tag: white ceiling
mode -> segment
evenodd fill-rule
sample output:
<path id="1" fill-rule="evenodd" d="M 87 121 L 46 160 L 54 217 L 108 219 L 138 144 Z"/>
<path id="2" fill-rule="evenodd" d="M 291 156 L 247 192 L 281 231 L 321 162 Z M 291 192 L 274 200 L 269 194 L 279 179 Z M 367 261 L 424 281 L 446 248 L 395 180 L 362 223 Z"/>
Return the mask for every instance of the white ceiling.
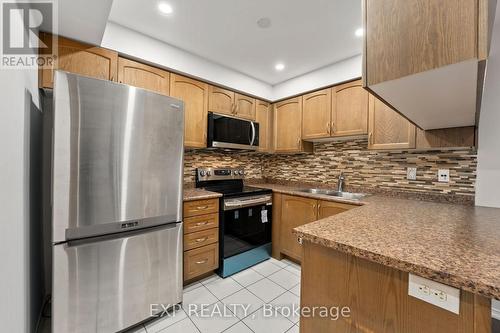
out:
<path id="1" fill-rule="evenodd" d="M 354 36 L 354 31 L 361 26 L 361 0 L 164 0 L 173 7 L 174 12 L 166 17 L 157 11 L 158 0 L 113 0 L 109 21 L 116 23 L 167 43 L 171 45 L 258 79 L 268 84 L 274 85 L 361 53 L 362 49 L 362 40 Z M 272 24 L 268 29 L 258 28 L 256 21 L 263 17 L 271 18 Z M 286 68 L 281 72 L 275 71 L 274 66 L 277 62 L 285 62 Z"/>

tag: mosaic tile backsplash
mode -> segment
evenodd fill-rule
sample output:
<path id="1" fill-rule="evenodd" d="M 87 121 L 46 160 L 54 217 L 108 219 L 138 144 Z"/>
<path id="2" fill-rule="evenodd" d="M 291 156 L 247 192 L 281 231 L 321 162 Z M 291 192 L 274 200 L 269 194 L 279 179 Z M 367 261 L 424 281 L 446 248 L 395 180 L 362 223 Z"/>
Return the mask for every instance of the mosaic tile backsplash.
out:
<path id="1" fill-rule="evenodd" d="M 339 173 L 344 172 L 346 179 L 345 183 L 347 188 L 364 189 L 368 192 L 377 190 L 435 194 L 449 194 L 473 198 L 475 194 L 475 187 L 477 160 L 475 149 L 466 148 L 462 150 L 396 151 L 380 151 L 367 150 L 367 139 L 359 139 L 350 141 L 336 141 L 325 143 L 314 143 L 314 153 L 310 154 L 290 155 L 265 155 L 254 153 L 247 153 L 212 151 L 186 151 L 185 156 L 185 183 L 194 182 L 194 168 L 199 167 L 222 167 L 227 166 L 244 167 L 247 174 L 246 179 L 263 179 L 272 182 L 295 182 L 317 184 L 322 184 L 326 186 L 336 187 Z M 450 170 L 450 183 L 438 183 L 437 178 L 437 173 L 440 168 Z M 406 167 L 417 167 L 417 181 L 410 181 L 406 179 Z"/>

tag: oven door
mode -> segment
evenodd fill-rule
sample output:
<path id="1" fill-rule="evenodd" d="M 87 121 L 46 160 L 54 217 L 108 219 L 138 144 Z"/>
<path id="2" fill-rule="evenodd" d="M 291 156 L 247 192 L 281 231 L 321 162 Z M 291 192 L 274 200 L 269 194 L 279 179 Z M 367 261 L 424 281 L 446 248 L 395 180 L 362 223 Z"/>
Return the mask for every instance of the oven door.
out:
<path id="1" fill-rule="evenodd" d="M 223 258 L 226 259 L 269 243 L 271 242 L 272 216 L 272 199 L 270 194 L 263 197 L 252 197 L 241 199 L 228 199 L 224 200 L 223 220 L 223 224 L 221 232 L 223 233 Z"/>
<path id="2" fill-rule="evenodd" d="M 259 146 L 259 124 L 248 120 L 244 120 L 209 112 L 208 117 L 208 130 L 207 143 L 208 147 L 236 149 L 245 149 L 256 150 Z"/>

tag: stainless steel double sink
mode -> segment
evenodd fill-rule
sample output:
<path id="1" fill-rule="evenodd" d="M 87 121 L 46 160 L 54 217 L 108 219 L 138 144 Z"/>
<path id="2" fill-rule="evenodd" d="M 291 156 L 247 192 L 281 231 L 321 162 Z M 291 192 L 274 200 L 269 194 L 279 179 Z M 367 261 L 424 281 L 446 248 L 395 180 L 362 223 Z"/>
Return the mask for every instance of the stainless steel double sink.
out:
<path id="1" fill-rule="evenodd" d="M 348 200 L 359 200 L 365 197 L 367 195 L 362 193 L 341 192 L 332 190 L 320 189 L 316 189 L 312 188 L 314 189 L 302 189 L 298 190 L 299 192 L 315 194 L 336 197 Z"/>

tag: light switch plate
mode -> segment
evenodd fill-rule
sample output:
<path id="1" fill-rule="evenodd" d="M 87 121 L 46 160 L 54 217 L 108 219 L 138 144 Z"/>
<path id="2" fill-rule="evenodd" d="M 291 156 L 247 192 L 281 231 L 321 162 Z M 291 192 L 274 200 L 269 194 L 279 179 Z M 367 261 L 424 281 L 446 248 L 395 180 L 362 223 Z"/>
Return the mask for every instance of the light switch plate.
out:
<path id="1" fill-rule="evenodd" d="M 439 169 L 438 172 L 438 182 L 448 183 L 449 181 L 449 169 Z"/>
<path id="2" fill-rule="evenodd" d="M 407 170 L 407 180 L 416 180 L 417 176 L 417 168 L 415 167 L 408 167 Z"/>
<path id="3" fill-rule="evenodd" d="M 408 294 L 423 301 L 434 305 L 459 315 L 460 299 L 460 289 L 455 288 L 411 274 L 409 274 Z"/>

